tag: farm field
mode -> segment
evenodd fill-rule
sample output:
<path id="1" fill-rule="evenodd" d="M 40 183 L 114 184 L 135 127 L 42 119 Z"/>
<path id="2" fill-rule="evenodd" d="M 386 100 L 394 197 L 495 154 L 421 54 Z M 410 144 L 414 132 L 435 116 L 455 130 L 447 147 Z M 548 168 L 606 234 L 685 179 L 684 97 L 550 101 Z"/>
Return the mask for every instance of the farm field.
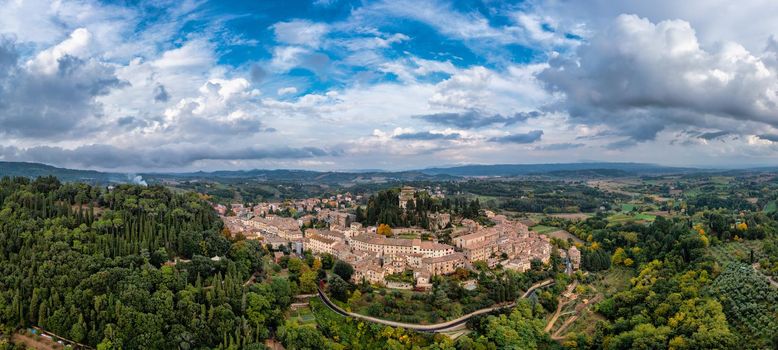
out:
<path id="1" fill-rule="evenodd" d="M 561 213 L 559 214 L 551 214 L 547 215 L 550 217 L 554 217 L 563 219 L 576 221 L 577 220 L 584 220 L 594 215 L 593 213 Z"/>
<path id="2" fill-rule="evenodd" d="M 619 224 L 636 221 L 644 221 L 651 222 L 655 220 L 657 216 L 653 215 L 644 213 L 640 213 L 632 215 L 620 213 L 609 216 L 607 219 L 610 224 Z"/>

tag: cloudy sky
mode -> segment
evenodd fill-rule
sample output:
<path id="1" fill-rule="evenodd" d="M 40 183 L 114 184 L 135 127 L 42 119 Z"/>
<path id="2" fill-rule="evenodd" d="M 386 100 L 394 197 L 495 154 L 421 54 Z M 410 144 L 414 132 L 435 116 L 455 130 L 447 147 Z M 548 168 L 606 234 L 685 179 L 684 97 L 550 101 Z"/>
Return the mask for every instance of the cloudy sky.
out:
<path id="1" fill-rule="evenodd" d="M 299 168 L 325 170 L 368 169 L 394 170 L 463 164 L 629 161 L 677 165 L 731 167 L 778 164 L 778 2 L 770 0 L 728 1 L 509 1 L 481 0 L 451 2 L 408 0 L 366 1 L 328 0 L 302 1 L 74 1 L 0 0 L 0 160 L 33 161 L 61 166 L 116 171 L 147 171 L 267 168 Z"/>

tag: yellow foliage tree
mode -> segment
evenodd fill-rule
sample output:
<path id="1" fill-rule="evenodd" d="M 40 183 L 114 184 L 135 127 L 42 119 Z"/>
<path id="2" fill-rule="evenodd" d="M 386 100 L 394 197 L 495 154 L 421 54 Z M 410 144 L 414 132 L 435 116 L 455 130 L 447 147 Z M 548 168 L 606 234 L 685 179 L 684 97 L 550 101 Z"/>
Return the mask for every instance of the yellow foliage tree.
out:
<path id="1" fill-rule="evenodd" d="M 707 236 L 703 235 L 702 234 L 701 239 L 704 243 L 705 247 L 708 247 L 709 245 L 709 238 Z"/>
<path id="2" fill-rule="evenodd" d="M 392 235 L 392 230 L 390 226 L 386 224 L 380 224 L 378 228 L 377 229 L 377 233 L 388 237 Z"/>
<path id="3" fill-rule="evenodd" d="M 623 263 L 626 256 L 626 252 L 623 248 L 619 247 L 620 248 L 617 248 L 613 255 L 611 259 L 612 264 L 615 265 L 619 265 Z"/>
<path id="4" fill-rule="evenodd" d="M 746 231 L 748 228 L 747 224 L 744 222 L 738 223 L 736 227 L 738 231 Z"/>

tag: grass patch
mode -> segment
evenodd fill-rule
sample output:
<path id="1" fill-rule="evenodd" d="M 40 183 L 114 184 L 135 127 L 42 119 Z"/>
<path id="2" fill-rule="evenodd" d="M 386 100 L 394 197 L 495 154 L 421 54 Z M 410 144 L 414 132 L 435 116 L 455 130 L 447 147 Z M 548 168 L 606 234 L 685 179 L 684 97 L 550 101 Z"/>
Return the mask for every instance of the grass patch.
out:
<path id="1" fill-rule="evenodd" d="M 624 223 L 638 221 L 647 221 L 651 222 L 655 220 L 656 216 L 650 214 L 640 213 L 632 215 L 621 213 L 620 213 L 609 216 L 607 219 L 609 223 L 614 224 Z"/>
<path id="2" fill-rule="evenodd" d="M 634 210 L 635 206 L 634 204 L 624 203 L 621 206 L 622 213 L 623 212 L 630 212 Z"/>
<path id="3" fill-rule="evenodd" d="M 656 216 L 654 215 L 642 213 L 640 213 L 635 215 L 635 219 L 637 220 L 654 221 L 656 218 Z"/>
<path id="4" fill-rule="evenodd" d="M 607 219 L 609 223 L 621 223 L 629 221 L 633 219 L 633 217 L 626 214 L 616 214 L 609 216 Z"/>

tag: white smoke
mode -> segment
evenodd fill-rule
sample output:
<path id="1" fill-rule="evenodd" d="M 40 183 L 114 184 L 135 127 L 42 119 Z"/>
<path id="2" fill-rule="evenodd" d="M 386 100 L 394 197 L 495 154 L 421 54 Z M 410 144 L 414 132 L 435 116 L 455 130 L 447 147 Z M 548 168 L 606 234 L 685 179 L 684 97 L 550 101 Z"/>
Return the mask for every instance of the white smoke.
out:
<path id="1" fill-rule="evenodd" d="M 130 179 L 130 182 L 134 184 L 139 185 L 146 187 L 148 186 L 147 182 L 144 180 L 142 176 L 138 175 L 136 175 L 128 174 L 128 179 Z"/>

